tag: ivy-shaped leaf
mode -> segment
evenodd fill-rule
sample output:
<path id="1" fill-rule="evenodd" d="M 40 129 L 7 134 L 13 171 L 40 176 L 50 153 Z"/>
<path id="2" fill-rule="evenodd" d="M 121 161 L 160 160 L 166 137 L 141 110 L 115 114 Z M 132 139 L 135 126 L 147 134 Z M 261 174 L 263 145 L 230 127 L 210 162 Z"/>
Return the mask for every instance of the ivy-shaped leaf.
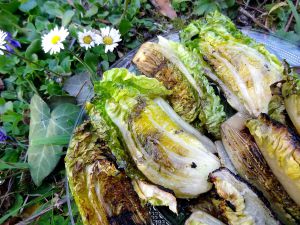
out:
<path id="1" fill-rule="evenodd" d="M 52 112 L 46 103 L 38 96 L 34 94 L 30 105 L 31 115 L 29 138 L 30 143 L 28 151 L 28 161 L 32 178 L 36 185 L 40 185 L 45 177 L 49 175 L 55 167 L 60 159 L 63 146 L 61 141 L 53 142 L 59 137 L 67 137 L 67 142 L 71 135 L 80 110 L 78 106 L 69 103 L 61 104 L 55 107 Z M 44 143 L 40 140 L 45 139 Z"/>

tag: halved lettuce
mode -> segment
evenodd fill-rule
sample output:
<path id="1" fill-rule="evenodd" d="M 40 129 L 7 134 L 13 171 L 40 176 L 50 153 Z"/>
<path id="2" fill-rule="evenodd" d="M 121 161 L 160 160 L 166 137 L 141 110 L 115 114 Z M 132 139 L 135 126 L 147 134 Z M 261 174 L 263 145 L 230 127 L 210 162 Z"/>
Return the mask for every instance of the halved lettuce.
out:
<path id="1" fill-rule="evenodd" d="M 191 51 L 188 51 L 182 44 L 168 40 L 160 36 L 158 36 L 159 42 L 155 43 L 148 42 L 142 45 L 133 60 L 139 69 L 148 76 L 153 77 L 163 82 L 168 89 L 172 90 L 172 94 L 168 98 L 174 110 L 188 122 L 193 122 L 197 116 L 200 120 L 194 123 L 197 127 L 205 129 L 216 137 L 220 137 L 220 124 L 224 121 L 226 116 L 223 107 L 220 102 L 220 98 L 215 94 L 214 90 L 210 85 L 207 79 L 204 75 L 204 71 L 197 55 Z"/>
<path id="2" fill-rule="evenodd" d="M 238 98 L 245 111 L 256 117 L 259 113 L 268 111 L 268 104 L 271 98 L 271 94 L 270 85 L 282 79 L 283 67 L 278 59 L 267 51 L 263 45 L 257 43 L 252 39 L 242 34 L 235 26 L 230 19 L 218 12 L 214 12 L 207 15 L 204 20 L 198 20 L 191 23 L 181 34 L 181 41 L 190 49 L 198 49 L 199 56 L 204 58 L 207 63 L 212 67 L 217 76 Z M 237 106 L 238 104 L 231 105 L 238 110 Z"/>
<path id="3" fill-rule="evenodd" d="M 90 123 L 92 127 L 93 134 L 102 140 L 109 149 L 111 153 L 111 157 L 117 165 L 118 169 L 125 170 L 127 176 L 132 179 L 132 183 L 135 190 L 143 204 L 145 203 L 149 203 L 154 206 L 168 206 L 173 212 L 177 213 L 177 205 L 176 198 L 172 194 L 162 190 L 155 185 L 150 184 L 140 171 L 136 167 L 133 161 L 128 153 L 119 141 L 118 132 L 111 121 L 106 116 L 103 112 L 96 110 L 94 105 L 90 103 L 86 103 L 86 108 L 89 114 L 90 118 Z M 88 154 L 82 150 L 81 155 Z"/>
<path id="4" fill-rule="evenodd" d="M 65 160 L 66 171 L 71 191 L 76 203 L 84 225 L 122 225 L 126 224 L 139 225 L 150 225 L 150 216 L 148 207 L 142 205 L 138 196 L 135 192 L 130 180 L 126 175 L 124 171 L 118 169 L 112 159 L 113 157 L 107 144 L 103 137 L 106 133 L 99 134 L 89 121 L 86 121 L 76 129 L 70 143 Z"/>
<path id="5" fill-rule="evenodd" d="M 195 82 L 190 75 L 189 73 L 187 78 L 181 71 L 179 67 L 184 67 L 176 56 L 166 58 L 165 53 L 169 56 L 169 52 L 162 48 L 157 43 L 147 42 L 142 45 L 137 53 L 134 58 L 133 61 L 137 66 L 140 71 L 144 74 L 149 77 L 153 77 L 162 82 L 168 90 L 172 90 L 172 94 L 168 96 L 168 100 L 174 109 L 182 118 L 188 122 L 194 121 L 197 116 L 199 112 L 200 103 L 200 99 L 198 94 L 195 88 L 196 87 Z M 180 64 L 182 66 L 177 66 L 176 63 Z M 173 60 L 171 62 L 170 58 Z M 193 83 L 189 82 L 192 81 Z"/>
<path id="6" fill-rule="evenodd" d="M 227 152 L 239 175 L 262 192 L 262 193 L 271 204 L 270 207 L 282 222 L 284 224 L 295 225 L 300 223 L 300 208 L 290 197 L 271 170 L 256 143 L 245 126 L 246 121 L 251 118 L 240 113 L 237 113 L 225 122 L 223 123 L 221 132 L 224 145 Z"/>
<path id="7" fill-rule="evenodd" d="M 113 69 L 104 73 L 102 81 L 95 85 L 95 93 L 99 96 L 98 100 L 94 102 L 97 110 L 104 112 L 113 123 L 118 129 L 119 136 L 125 145 L 137 167 L 151 182 L 172 190 L 178 198 L 191 198 L 195 197 L 211 188 L 211 184 L 207 182 L 208 174 L 219 167 L 219 159 L 211 152 L 215 152 L 215 146 L 208 138 L 201 134 L 178 116 L 166 102 L 161 98 L 171 93 L 160 82 L 155 79 L 142 76 L 136 76 L 130 73 L 125 69 Z"/>
<path id="8" fill-rule="evenodd" d="M 252 119 L 247 122 L 246 125 L 262 153 L 270 168 L 292 199 L 300 206 L 300 140 L 299 136 L 294 133 L 286 126 L 269 118 L 266 114 L 262 114 L 256 119 Z"/>

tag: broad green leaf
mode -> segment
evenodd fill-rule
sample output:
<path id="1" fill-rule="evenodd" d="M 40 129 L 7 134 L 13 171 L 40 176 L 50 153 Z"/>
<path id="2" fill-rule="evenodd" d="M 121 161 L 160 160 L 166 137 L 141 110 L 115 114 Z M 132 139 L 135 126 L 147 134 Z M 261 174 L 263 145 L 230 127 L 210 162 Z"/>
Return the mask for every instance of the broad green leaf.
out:
<path id="1" fill-rule="evenodd" d="M 50 23 L 48 19 L 41 16 L 37 16 L 35 19 L 35 26 L 37 30 L 38 31 L 40 32 L 46 30 Z"/>
<path id="2" fill-rule="evenodd" d="M 19 17 L 16 16 L 9 11 L 5 10 L 4 8 L 0 8 L 0 26 L 2 30 L 7 31 L 13 33 L 16 27 L 18 27 L 18 25 Z"/>
<path id="3" fill-rule="evenodd" d="M 13 56 L 9 57 L 4 55 L 1 55 L 0 58 L 0 73 L 3 74 L 7 74 L 11 72 L 11 71 L 20 60 L 17 57 Z M 1 21 L 1 17 L 0 15 L 0 19 Z M 0 21 L 0 25 L 1 27 L 1 23 Z M 1 15 L 1 10 L 0 13 Z"/>
<path id="4" fill-rule="evenodd" d="M 67 74 L 71 73 L 71 63 L 72 61 L 68 55 L 67 57 L 66 57 L 61 61 L 60 65 L 63 69 L 65 74 Z"/>
<path id="5" fill-rule="evenodd" d="M 30 43 L 36 39 L 40 38 L 40 34 L 37 32 L 36 28 L 33 23 L 31 23 L 29 22 L 24 28 L 24 30 L 26 38 L 26 42 Z M 25 43 L 25 40 L 24 41 Z"/>
<path id="6" fill-rule="evenodd" d="M 98 11 L 98 7 L 96 5 L 92 5 L 91 8 L 88 8 L 90 9 L 86 11 L 85 17 L 90 17 L 95 15 L 95 13 L 96 15 Z"/>
<path id="7" fill-rule="evenodd" d="M 26 1 L 19 6 L 19 9 L 24 12 L 28 12 L 37 6 L 37 4 L 36 0 L 28 0 Z"/>
<path id="8" fill-rule="evenodd" d="M 21 3 L 17 0 L 10 0 L 12 1 L 8 1 L 7 3 L 2 1 L 0 4 L 0 8 L 3 9 L 4 9 L 12 13 L 14 13 L 17 9 L 18 11 L 18 8 L 20 4 Z"/>
<path id="9" fill-rule="evenodd" d="M 0 161 L 2 161 L 10 163 L 18 163 L 20 160 L 20 155 L 22 151 L 23 151 L 25 146 L 23 146 L 22 144 L 17 147 L 13 146 L 7 146 L 5 149 L 4 154 L 1 158 Z M 1 130 L 2 130 L 1 126 L 0 129 Z"/>
<path id="10" fill-rule="evenodd" d="M 33 41 L 31 43 L 27 48 L 25 53 L 25 57 L 29 59 L 32 59 L 32 55 L 40 50 L 41 50 L 41 41 L 39 37 L 38 39 L 36 39 Z"/>
<path id="11" fill-rule="evenodd" d="M 99 63 L 99 57 L 95 54 L 89 51 L 87 52 L 86 53 L 84 57 L 84 61 L 87 65 L 88 67 L 89 65 L 90 69 L 92 69 L 93 72 L 96 72 L 97 68 L 97 64 Z"/>
<path id="12" fill-rule="evenodd" d="M 72 132 L 79 112 L 79 107 L 69 103 L 57 105 L 52 112 L 46 103 L 38 96 L 34 95 L 31 101 L 30 107 L 31 113 L 30 131 L 29 136 L 30 145 L 28 151 L 28 161 L 32 178 L 36 185 L 40 185 L 43 179 L 50 174 L 58 162 L 60 158 L 63 146 L 62 143 L 66 143 L 66 140 L 57 140 L 57 136 L 61 136 L 63 138 L 70 138 Z M 45 140 L 44 144 L 38 146 L 37 143 L 42 143 L 42 138 Z M 54 142 L 55 138 L 57 142 Z"/>
<path id="13" fill-rule="evenodd" d="M 41 51 L 41 39 L 39 38 L 31 42 L 31 43 L 26 50 L 25 55 L 26 58 L 32 60 L 32 61 L 37 61 L 37 57 L 36 60 L 34 58 L 35 55 L 36 57 L 36 54 L 33 54 L 39 51 L 40 49 Z M 27 65 L 33 66 L 33 68 L 36 68 L 36 65 L 30 63 Z"/>
<path id="14" fill-rule="evenodd" d="M 61 18 L 62 18 L 64 13 L 58 2 L 52 1 L 48 1 L 44 4 L 43 8 L 44 6 L 44 11 L 50 15 L 55 16 Z"/>
<path id="15" fill-rule="evenodd" d="M 67 26 L 70 22 L 72 19 L 72 18 L 75 14 L 76 13 L 72 10 L 67 10 L 64 14 L 62 20 L 62 26 Z"/>
<path id="16" fill-rule="evenodd" d="M 119 27 L 119 28 L 121 35 L 125 35 L 131 28 L 132 26 L 131 22 L 126 19 L 124 19 L 120 22 Z"/>
<path id="17" fill-rule="evenodd" d="M 6 113 L 8 111 L 13 111 L 13 105 L 12 101 L 9 101 L 7 102 L 2 105 L 0 105 L 0 115 Z"/>
<path id="18" fill-rule="evenodd" d="M 138 13 L 141 6 L 141 4 L 140 0 L 131 0 L 127 10 L 126 13 L 130 19 L 131 18 L 132 18 Z"/>
<path id="19" fill-rule="evenodd" d="M 113 14 L 109 16 L 108 19 L 113 25 L 114 25 L 118 24 L 119 20 L 120 22 L 121 14 Z"/>

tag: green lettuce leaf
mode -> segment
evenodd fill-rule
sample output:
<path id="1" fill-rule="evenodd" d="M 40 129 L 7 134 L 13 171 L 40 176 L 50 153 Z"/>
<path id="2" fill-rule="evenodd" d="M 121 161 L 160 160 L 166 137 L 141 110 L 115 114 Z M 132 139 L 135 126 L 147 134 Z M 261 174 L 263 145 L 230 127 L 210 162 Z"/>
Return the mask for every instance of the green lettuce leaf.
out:
<path id="1" fill-rule="evenodd" d="M 270 102 L 269 101 L 268 111 L 268 115 L 274 120 L 278 121 L 283 124 L 286 124 L 285 111 L 284 100 L 282 96 L 278 95 L 273 95 Z"/>

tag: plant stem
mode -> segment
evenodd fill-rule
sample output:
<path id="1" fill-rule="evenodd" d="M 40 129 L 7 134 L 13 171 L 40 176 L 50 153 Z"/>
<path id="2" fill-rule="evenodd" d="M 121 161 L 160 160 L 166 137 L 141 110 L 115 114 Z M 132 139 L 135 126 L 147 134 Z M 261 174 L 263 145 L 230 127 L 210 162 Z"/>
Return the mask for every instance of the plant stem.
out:
<path id="1" fill-rule="evenodd" d="M 50 73 L 52 73 L 58 76 L 62 76 L 60 74 L 46 68 L 37 63 L 34 62 L 21 55 L 14 52 L 10 52 L 4 49 L 0 49 L 3 51 L 7 53 L 7 54 L 11 54 L 16 56 L 20 58 L 25 61 L 40 67 L 41 68 L 42 68 L 46 71 Z"/>
<path id="2" fill-rule="evenodd" d="M 296 25 L 298 23 L 300 27 L 300 22 L 299 17 L 300 19 L 299 15 L 297 13 L 297 7 L 299 3 L 299 0 L 296 0 L 295 4 L 295 8 L 294 10 L 293 3 L 294 2 L 288 1 L 287 1 L 290 7 L 292 12 L 291 13 L 288 21 L 284 29 L 286 33 L 288 31 L 291 24 L 293 20 L 294 17 L 296 21 Z M 297 19 L 297 14 L 298 16 L 298 17 Z"/>
<path id="3" fill-rule="evenodd" d="M 74 58 L 84 66 L 85 66 L 88 71 L 89 71 L 92 82 L 94 83 L 94 82 L 99 80 L 98 76 L 97 75 L 88 64 L 85 63 L 81 58 L 76 55 L 73 51 L 69 50 L 69 51 L 74 57 Z"/>
<path id="4" fill-rule="evenodd" d="M 125 0 L 124 5 L 124 10 L 117 24 L 119 25 L 121 21 L 122 21 L 126 14 L 130 0 Z"/>
<path id="5" fill-rule="evenodd" d="M 38 91 L 35 86 L 31 80 L 26 79 L 26 80 L 28 83 L 33 92 L 37 95 L 40 96 L 38 92 Z"/>
<path id="6" fill-rule="evenodd" d="M 243 8 L 241 7 L 240 6 L 239 10 L 241 13 L 248 17 L 257 25 L 265 29 L 269 32 L 272 33 L 272 30 L 267 27 L 264 25 L 252 15 Z"/>

